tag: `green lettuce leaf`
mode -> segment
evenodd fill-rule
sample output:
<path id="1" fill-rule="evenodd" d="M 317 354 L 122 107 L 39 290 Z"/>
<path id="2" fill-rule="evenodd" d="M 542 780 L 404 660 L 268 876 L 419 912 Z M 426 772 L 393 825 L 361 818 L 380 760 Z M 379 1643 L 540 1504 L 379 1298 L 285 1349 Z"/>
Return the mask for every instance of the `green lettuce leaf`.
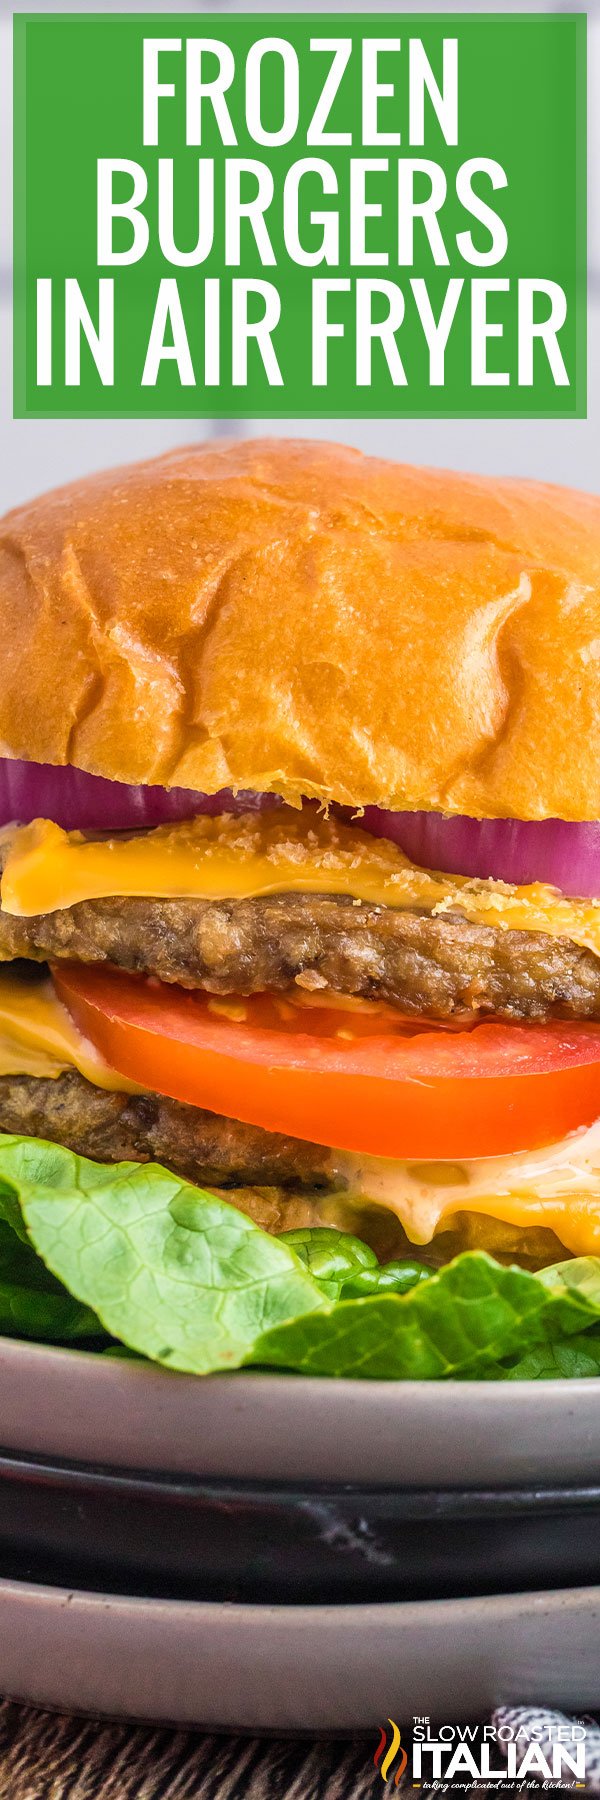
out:
<path id="1" fill-rule="evenodd" d="M 174 1369 L 200 1373 L 239 1366 L 258 1338 L 279 1322 L 325 1304 L 320 1290 L 290 1248 L 260 1230 L 244 1214 L 213 1195 L 198 1190 L 156 1165 L 94 1163 L 52 1143 L 7 1136 L 0 1139 L 0 1208 L 13 1226 L 16 1201 L 30 1240 L 46 1266 L 75 1299 L 94 1309 L 106 1330 L 126 1346 Z"/>
<path id="2" fill-rule="evenodd" d="M 194 1188 L 156 1165 L 94 1163 L 53 1144 L 0 1135 L 0 1331 L 63 1344 L 94 1340 L 103 1354 L 142 1356 L 178 1370 L 198 1373 L 258 1366 L 322 1375 L 393 1379 L 537 1379 L 600 1374 L 600 1258 L 571 1259 L 536 1273 L 500 1265 L 484 1252 L 465 1252 L 437 1272 L 413 1259 L 381 1266 L 358 1240 L 343 1241 L 334 1231 L 294 1234 L 287 1241 L 269 1236 L 224 1199 Z"/>
<path id="3" fill-rule="evenodd" d="M 22 1240 L 9 1225 L 0 1218 L 0 1334 L 54 1343 L 70 1343 L 103 1339 L 105 1335 L 99 1320 L 88 1306 L 80 1304 L 46 1268 L 31 1246 Z"/>
<path id="4" fill-rule="evenodd" d="M 499 1378 L 510 1380 L 558 1379 L 600 1376 L 600 1326 L 584 1332 L 539 1345 L 505 1366 L 499 1373 Z"/>
<path id="5" fill-rule="evenodd" d="M 467 1252 L 404 1294 L 390 1294 L 340 1302 L 304 1319 L 283 1324 L 263 1336 L 248 1360 L 312 1374 L 390 1379 L 503 1378 L 505 1359 L 577 1333 L 600 1318 L 600 1258 L 580 1259 L 555 1266 L 541 1275 L 498 1264 L 484 1252 Z"/>

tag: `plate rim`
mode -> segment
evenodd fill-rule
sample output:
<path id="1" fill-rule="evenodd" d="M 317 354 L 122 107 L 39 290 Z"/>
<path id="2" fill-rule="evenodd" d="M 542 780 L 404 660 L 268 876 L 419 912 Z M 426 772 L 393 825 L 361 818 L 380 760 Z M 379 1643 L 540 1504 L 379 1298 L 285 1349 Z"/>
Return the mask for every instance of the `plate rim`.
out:
<path id="1" fill-rule="evenodd" d="M 432 1694 L 448 1717 L 462 1721 L 501 1702 L 558 1704 L 579 1712 L 597 1705 L 600 1676 L 590 1668 L 589 1647 L 596 1640 L 600 1613 L 600 1586 L 470 1598 L 316 1606 L 273 1606 L 106 1595 L 0 1579 L 0 1678 L 5 1694 L 40 1706 L 111 1717 L 145 1718 L 161 1724 L 200 1726 L 207 1731 L 350 1732 L 380 1728 L 382 1717 L 406 1718 L 432 1710 Z"/>
<path id="2" fill-rule="evenodd" d="M 103 1371 L 116 1368 L 136 1377 L 193 1383 L 204 1388 L 209 1384 L 252 1383 L 252 1388 L 269 1383 L 288 1384 L 296 1389 L 301 1385 L 316 1391 L 321 1389 L 407 1393 L 434 1393 L 438 1395 L 451 1391 L 465 1393 L 475 1390 L 506 1394 L 564 1390 L 577 1393 L 597 1384 L 600 1391 L 600 1375 L 584 1377 L 540 1377 L 533 1380 L 498 1381 L 486 1377 L 413 1380 L 409 1379 L 313 1375 L 276 1370 L 244 1368 L 228 1371 L 213 1371 L 204 1375 L 172 1369 L 142 1358 L 95 1353 L 76 1346 L 45 1344 L 33 1339 L 13 1338 L 0 1333 L 0 1369 L 6 1353 L 25 1353 L 61 1363 L 77 1361 Z"/>
<path id="3" fill-rule="evenodd" d="M 506 1383 L 485 1381 L 403 1382 L 329 1378 L 249 1370 L 200 1377 L 134 1361 L 0 1337 L 0 1448 L 85 1462 L 224 1478 L 360 1482 L 368 1472 L 368 1485 L 453 1486 L 585 1485 L 600 1479 L 600 1379 L 584 1378 Z"/>

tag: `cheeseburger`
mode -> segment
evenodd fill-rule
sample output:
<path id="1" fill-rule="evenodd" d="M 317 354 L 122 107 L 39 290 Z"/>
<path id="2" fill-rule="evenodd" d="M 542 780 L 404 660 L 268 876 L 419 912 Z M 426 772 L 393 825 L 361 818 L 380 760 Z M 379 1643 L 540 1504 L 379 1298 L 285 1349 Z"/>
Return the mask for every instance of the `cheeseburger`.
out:
<path id="1" fill-rule="evenodd" d="M 63 1146 L 100 1164 L 151 1162 L 224 1197 L 271 1234 L 323 1226 L 358 1236 L 383 1257 L 404 1257 L 415 1245 L 430 1268 L 474 1247 L 531 1270 L 600 1251 L 600 500 L 589 495 L 518 480 L 494 480 L 396 465 L 333 444 L 257 441 L 196 446 L 73 484 L 10 513 L 0 527 L 0 961 L 0 1131 Z"/>

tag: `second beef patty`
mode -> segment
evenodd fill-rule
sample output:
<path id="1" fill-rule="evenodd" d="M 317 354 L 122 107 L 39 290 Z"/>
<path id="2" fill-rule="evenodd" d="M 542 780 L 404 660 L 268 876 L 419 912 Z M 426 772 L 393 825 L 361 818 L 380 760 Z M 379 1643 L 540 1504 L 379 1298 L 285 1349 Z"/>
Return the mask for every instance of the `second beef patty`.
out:
<path id="1" fill-rule="evenodd" d="M 600 1018 L 600 958 L 570 941 L 533 932 L 508 930 L 472 923 L 459 915 L 397 910 L 335 897 L 289 894 L 279 896 L 226 901 L 117 898 L 89 901 L 49 914 L 21 919 L 0 911 L 0 962 L 19 957 L 35 960 L 70 959 L 87 963 L 108 962 L 125 971 L 153 973 L 162 980 L 223 995 L 283 990 L 294 984 L 318 991 L 386 1000 L 406 1014 L 439 1019 L 492 1014 L 505 1019 Z"/>
<path id="2" fill-rule="evenodd" d="M 217 1115 L 154 1093 L 134 1094 L 101 1090 L 73 1069 L 54 1079 L 17 1075 L 0 1077 L 0 1131 L 49 1140 L 99 1162 L 154 1161 L 196 1184 L 222 1188 L 263 1187 L 311 1192 L 332 1187 L 329 1152 L 320 1146 Z"/>

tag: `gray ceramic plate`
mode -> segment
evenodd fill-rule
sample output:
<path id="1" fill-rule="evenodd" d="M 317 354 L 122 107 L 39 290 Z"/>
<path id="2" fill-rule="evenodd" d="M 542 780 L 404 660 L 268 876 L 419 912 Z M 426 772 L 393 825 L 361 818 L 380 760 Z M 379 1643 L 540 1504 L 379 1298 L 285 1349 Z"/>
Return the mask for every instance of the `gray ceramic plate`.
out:
<path id="1" fill-rule="evenodd" d="M 0 1448 L 128 1468 L 163 1470 L 237 1479 L 342 1482 L 427 1487 L 594 1483 L 600 1475 L 600 1380 L 535 1383 L 381 1383 L 248 1374 L 203 1378 L 182 1376 L 143 1365 L 0 1339 Z"/>
<path id="2" fill-rule="evenodd" d="M 600 1588 L 479 1599 L 341 1607 L 256 1607 L 130 1599 L 0 1581 L 0 1692 L 46 1707 L 247 1731 L 348 1731 L 373 1729 L 390 1715 L 401 1721 L 431 1711 L 454 1722 L 485 1715 L 499 1702 L 554 1704 L 579 1711 L 600 1705 L 600 1665 L 597 1652 L 600 1626 Z"/>

